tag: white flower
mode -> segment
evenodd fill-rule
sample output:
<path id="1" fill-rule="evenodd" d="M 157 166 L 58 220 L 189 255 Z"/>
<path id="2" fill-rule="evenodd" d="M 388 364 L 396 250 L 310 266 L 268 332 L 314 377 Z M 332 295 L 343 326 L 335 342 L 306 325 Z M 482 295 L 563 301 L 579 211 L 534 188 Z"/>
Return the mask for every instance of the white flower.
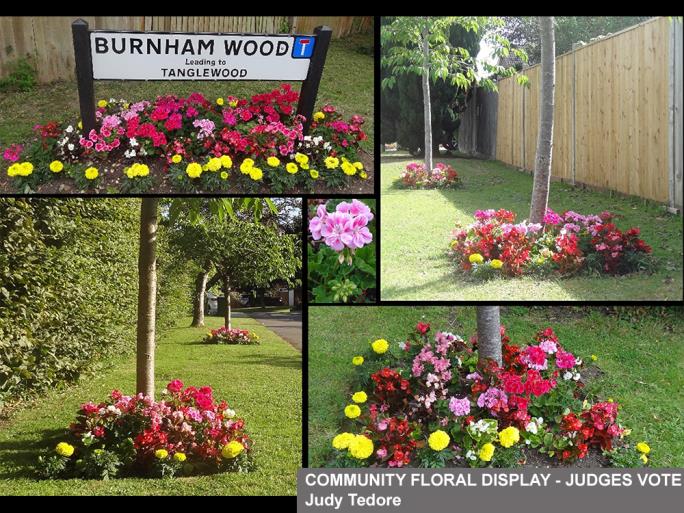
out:
<path id="1" fill-rule="evenodd" d="M 528 439 L 525 440 L 526 445 L 530 445 L 531 441 Z"/>
<path id="2" fill-rule="evenodd" d="M 67 147 L 69 151 L 73 151 L 75 147 L 74 144 L 69 143 Z"/>
<path id="3" fill-rule="evenodd" d="M 580 366 L 582 365 L 583 361 L 582 359 L 576 359 L 576 366 Z"/>
<path id="4" fill-rule="evenodd" d="M 139 145 L 136 139 L 137 138 L 132 137 L 131 139 L 130 137 L 129 143 L 131 147 L 135 147 Z"/>
<path id="5" fill-rule="evenodd" d="M 525 426 L 525 430 L 530 433 L 535 434 L 537 434 L 538 430 L 538 428 L 537 424 L 533 421 L 531 421 Z"/>
<path id="6" fill-rule="evenodd" d="M 475 453 L 471 450 L 469 450 L 466 454 L 466 458 L 470 460 L 475 460 L 476 458 Z"/>
<path id="7" fill-rule="evenodd" d="M 115 415 L 121 415 L 121 411 L 113 405 L 109 405 L 107 408 L 107 412 L 112 413 Z"/>
<path id="8" fill-rule="evenodd" d="M 224 409 L 223 416 L 229 419 L 233 418 L 236 414 L 236 412 L 232 409 L 229 408 L 225 410 Z"/>
<path id="9" fill-rule="evenodd" d="M 579 373 L 575 373 L 572 378 L 573 380 L 578 381 L 580 378 L 581 377 Z"/>
<path id="10" fill-rule="evenodd" d="M 72 133 L 74 130 L 73 126 L 71 125 L 69 125 L 66 129 L 65 131 L 68 133 Z"/>
<path id="11" fill-rule="evenodd" d="M 400 342 L 399 344 L 399 348 L 402 350 L 406 350 L 407 345 L 406 342 Z"/>
<path id="12" fill-rule="evenodd" d="M 146 148 L 141 148 L 139 154 L 142 155 L 147 155 L 147 153 L 145 149 Z"/>
<path id="13" fill-rule="evenodd" d="M 565 380 L 569 380 L 573 378 L 573 374 L 571 372 L 567 371 L 563 374 L 563 379 Z"/>

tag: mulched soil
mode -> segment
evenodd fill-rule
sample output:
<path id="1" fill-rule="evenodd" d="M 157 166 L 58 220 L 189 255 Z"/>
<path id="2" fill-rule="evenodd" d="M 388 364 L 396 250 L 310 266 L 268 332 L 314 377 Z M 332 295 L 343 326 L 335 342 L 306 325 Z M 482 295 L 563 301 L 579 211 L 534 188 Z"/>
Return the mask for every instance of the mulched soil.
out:
<path id="1" fill-rule="evenodd" d="M 87 190 L 80 190 L 70 177 L 52 179 L 48 182 L 39 185 L 35 193 L 40 194 L 99 194 L 103 195 L 120 193 L 120 187 L 123 177 L 123 169 L 131 164 L 121 156 L 110 160 L 106 171 L 101 165 L 97 166 L 101 174 L 98 186 Z M 282 194 L 314 194 L 318 195 L 337 194 L 353 195 L 374 193 L 374 162 L 373 155 L 361 150 L 359 159 L 363 164 L 368 175 L 368 179 L 362 180 L 357 177 L 349 178 L 348 183 L 344 188 L 330 188 L 321 180 L 313 190 L 298 188 L 285 191 Z M 181 193 L 172 186 L 162 164 L 157 159 L 146 162 L 150 168 L 150 174 L 156 177 L 161 177 L 153 188 L 144 194 L 153 194 L 164 195 Z M 264 184 L 260 189 L 255 192 L 242 190 L 237 187 L 219 191 L 197 191 L 190 194 L 224 195 L 235 194 L 276 194 L 271 191 L 268 184 Z M 0 175 L 0 193 L 19 194 L 23 193 L 14 187 L 12 181 L 4 170 Z"/>

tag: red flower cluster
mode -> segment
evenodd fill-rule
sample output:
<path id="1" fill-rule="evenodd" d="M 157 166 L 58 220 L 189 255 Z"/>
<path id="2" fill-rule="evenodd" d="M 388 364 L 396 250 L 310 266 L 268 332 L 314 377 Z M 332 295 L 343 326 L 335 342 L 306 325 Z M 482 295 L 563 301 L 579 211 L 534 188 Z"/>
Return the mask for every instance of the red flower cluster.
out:
<path id="1" fill-rule="evenodd" d="M 591 242 L 597 254 L 601 257 L 603 270 L 609 274 L 624 274 L 631 271 L 631 267 L 626 256 L 637 253 L 642 253 L 651 254 L 652 248 L 641 239 L 639 238 L 640 232 L 639 228 L 634 227 L 623 233 L 612 223 L 609 223 L 597 226 L 595 233 L 591 240 Z"/>
<path id="2" fill-rule="evenodd" d="M 581 459 L 585 457 L 590 446 L 597 446 L 606 451 L 611 451 L 614 438 L 621 434 L 623 430 L 617 424 L 618 407 L 616 403 L 610 402 L 595 403 L 589 410 L 582 413 L 579 418 L 574 412 L 564 416 L 561 422 L 561 433 L 574 439 L 572 448 L 563 450 L 561 454 L 561 460 Z"/>
<path id="3" fill-rule="evenodd" d="M 392 411 L 402 407 L 411 395 L 411 388 L 408 380 L 404 378 L 395 370 L 386 367 L 371 375 L 371 379 L 374 383 L 374 394 L 377 401 L 386 404 Z"/>
<path id="4" fill-rule="evenodd" d="M 377 410 L 371 412 L 371 421 L 367 427 L 368 431 L 373 434 L 374 443 L 377 448 L 376 454 L 379 460 L 385 463 L 390 467 L 402 467 L 410 464 L 411 460 L 411 456 L 417 445 L 416 441 L 410 438 L 412 430 L 411 426 L 406 418 L 393 417 L 378 419 Z"/>

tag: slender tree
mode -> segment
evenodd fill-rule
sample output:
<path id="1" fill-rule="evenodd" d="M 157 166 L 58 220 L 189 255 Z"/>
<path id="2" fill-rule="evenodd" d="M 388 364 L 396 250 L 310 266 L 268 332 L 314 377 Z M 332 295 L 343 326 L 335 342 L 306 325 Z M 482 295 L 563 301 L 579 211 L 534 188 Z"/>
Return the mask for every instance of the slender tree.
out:
<path id="1" fill-rule="evenodd" d="M 156 251 L 159 208 L 159 200 L 155 198 L 143 198 L 141 202 L 139 259 L 138 264 L 139 279 L 137 336 L 136 381 L 136 391 L 150 397 L 154 397 L 154 373 L 156 330 L 156 300 L 157 296 Z M 217 222 L 224 222 L 227 217 L 235 218 L 235 208 L 251 213 L 252 218 L 259 221 L 265 206 L 273 212 L 278 212 L 272 201 L 265 198 L 224 198 L 207 201 L 199 198 L 191 199 L 174 199 L 167 205 L 169 219 L 175 219 L 182 213 L 194 222 L 201 218 L 202 206 L 206 204 Z"/>
<path id="2" fill-rule="evenodd" d="M 476 83 L 492 90 L 496 90 L 496 85 L 491 78 L 485 77 L 478 78 L 476 73 L 478 62 L 466 48 L 454 46 L 450 43 L 450 33 L 453 26 L 460 26 L 466 30 L 481 34 L 487 38 L 495 56 L 507 56 L 511 51 L 526 62 L 527 57 L 523 51 L 511 48 L 509 41 L 492 29 L 503 26 L 503 18 L 465 16 L 461 17 L 399 16 L 381 27 L 381 43 L 383 48 L 382 65 L 390 70 L 390 74 L 383 79 L 382 87 L 391 88 L 395 86 L 397 76 L 404 74 L 412 74 L 422 76 L 425 167 L 429 170 L 433 168 L 432 122 L 430 90 L 430 81 L 443 80 L 465 91 Z M 488 72 L 497 74 L 502 77 L 510 76 L 516 73 L 513 67 L 506 68 L 485 62 L 479 62 L 483 69 Z M 519 82 L 524 84 L 526 77 L 519 75 Z"/>
<path id="3" fill-rule="evenodd" d="M 499 306 L 477 306 L 477 335 L 479 363 L 484 364 L 487 360 L 491 360 L 497 363 L 498 365 L 502 365 L 502 345 L 500 327 L 500 315 Z"/>
<path id="4" fill-rule="evenodd" d="M 140 220 L 140 237 L 138 266 L 139 274 L 137 340 L 136 392 L 152 397 L 154 393 L 155 329 L 157 283 L 156 268 L 156 251 L 158 198 L 143 198 L 141 203 Z"/>
<path id="5" fill-rule="evenodd" d="M 555 71 L 555 50 L 554 21 L 553 17 L 539 17 L 541 44 L 541 86 L 539 128 L 535 164 L 532 198 L 529 218 L 531 223 L 542 223 L 547 208 L 551 175 L 553 136 L 554 111 Z"/>

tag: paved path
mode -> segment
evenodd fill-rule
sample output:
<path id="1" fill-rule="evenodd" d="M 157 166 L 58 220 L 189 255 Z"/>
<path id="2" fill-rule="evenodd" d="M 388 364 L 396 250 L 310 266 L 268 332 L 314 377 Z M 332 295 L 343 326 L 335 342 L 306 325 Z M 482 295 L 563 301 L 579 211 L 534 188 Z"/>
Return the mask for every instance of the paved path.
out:
<path id="1" fill-rule="evenodd" d="M 301 352 L 302 350 L 302 312 L 276 312 L 262 311 L 250 309 L 249 311 L 243 312 L 238 310 L 233 312 L 233 317 L 249 317 L 259 321 L 266 327 L 291 344 L 296 349 Z"/>

